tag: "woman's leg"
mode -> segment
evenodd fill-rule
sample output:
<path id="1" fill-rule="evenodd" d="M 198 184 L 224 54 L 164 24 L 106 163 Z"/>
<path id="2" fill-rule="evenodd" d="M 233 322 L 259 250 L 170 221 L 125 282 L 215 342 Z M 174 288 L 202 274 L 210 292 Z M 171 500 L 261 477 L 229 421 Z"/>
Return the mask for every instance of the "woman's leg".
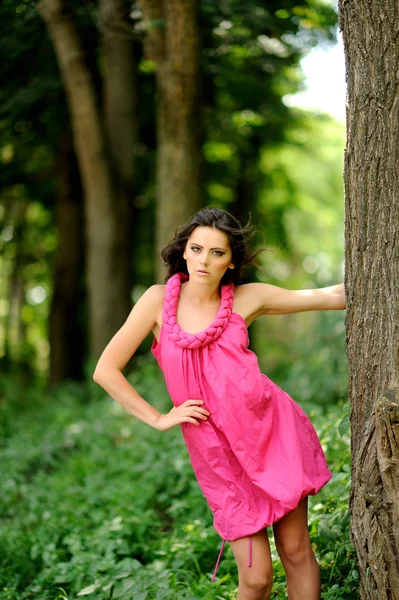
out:
<path id="1" fill-rule="evenodd" d="M 240 538 L 234 541 L 230 542 L 231 547 L 237 563 L 238 569 L 239 583 L 237 600 L 269 600 L 272 586 L 273 572 L 270 549 L 267 532 L 266 529 L 257 533 L 252 536 L 252 564 L 248 567 L 248 562 L 250 547 L 249 537 Z"/>
<path id="2" fill-rule="evenodd" d="M 298 507 L 273 525 L 276 547 L 286 573 L 288 598 L 292 600 L 320 600 L 320 570 L 312 549 L 308 530 L 307 513 L 307 496 L 299 503 Z"/>

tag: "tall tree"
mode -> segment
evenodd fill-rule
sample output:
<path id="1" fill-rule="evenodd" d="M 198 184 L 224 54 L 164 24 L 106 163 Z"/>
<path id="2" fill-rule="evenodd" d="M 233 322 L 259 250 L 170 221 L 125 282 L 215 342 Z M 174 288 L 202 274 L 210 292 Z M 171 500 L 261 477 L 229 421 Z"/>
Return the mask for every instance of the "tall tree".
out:
<path id="1" fill-rule="evenodd" d="M 200 40 L 198 20 L 198 0 L 139 0 L 146 28 L 148 55 L 156 64 L 157 98 L 157 133 L 158 143 L 157 166 L 157 222 L 156 244 L 158 249 L 167 243 L 176 227 L 192 215 L 202 205 L 203 185 L 201 176 L 202 154 L 202 123 L 200 105 Z M 162 278 L 162 269 L 158 274 Z"/>
<path id="2" fill-rule="evenodd" d="M 121 276 L 124 288 L 123 301 L 126 303 L 122 310 L 127 315 L 130 309 L 130 294 L 132 281 L 131 252 L 134 182 L 136 174 L 136 150 L 138 146 L 138 85 L 134 51 L 134 43 L 131 24 L 128 19 L 130 0 L 100 0 L 100 13 L 102 37 L 102 57 L 105 63 L 105 71 L 103 77 L 103 110 L 105 130 L 114 179 L 114 186 L 116 198 L 115 207 L 118 235 Z"/>
<path id="3" fill-rule="evenodd" d="M 352 515 L 352 536 L 358 553 L 361 575 L 361 595 L 363 599 L 399 600 L 399 387 L 399 278 L 399 89 L 398 82 L 399 46 L 397 42 L 399 5 L 379 0 L 340 0 L 340 23 L 344 37 L 348 90 L 347 125 L 347 145 L 345 163 L 346 227 L 346 284 L 348 303 L 347 328 L 353 460 L 350 506 Z"/>
<path id="4" fill-rule="evenodd" d="M 70 4 L 62 0 L 41 0 L 37 5 L 40 13 L 45 21 L 54 45 L 68 100 L 75 146 L 82 178 L 85 200 L 86 231 L 87 239 L 87 270 L 90 328 L 90 348 L 92 356 L 99 356 L 104 347 L 126 316 L 126 289 L 124 277 L 123 260 L 120 250 L 116 213 L 116 197 L 113 183 L 112 170 L 106 149 L 106 141 L 100 116 L 93 82 L 77 32 Z"/>
<path id="5" fill-rule="evenodd" d="M 322 0 L 285 0 L 283 9 L 280 0 L 217 1 L 201 0 L 199 4 L 202 54 L 201 75 L 201 106 L 206 116 L 204 153 L 206 165 L 203 180 L 210 202 L 222 205 L 240 214 L 251 210 L 256 219 L 264 219 L 263 211 L 256 212 L 257 198 L 266 178 L 259 165 L 260 148 L 281 143 L 293 113 L 281 102 L 281 97 L 296 90 L 300 81 L 296 68 L 300 55 L 322 38 L 331 37 L 335 14 Z M 135 62 L 141 64 L 138 70 L 140 102 L 140 142 L 137 149 L 139 167 L 135 175 L 134 204 L 137 217 L 129 230 L 126 205 L 121 199 L 128 197 L 120 189 L 129 190 L 131 179 L 126 170 L 131 168 L 133 127 L 135 71 L 129 76 L 131 60 L 132 32 L 136 35 L 143 31 L 142 13 L 128 0 L 102 0 L 97 3 L 64 0 L 61 4 L 75 25 L 83 51 L 79 57 L 87 65 L 101 109 L 96 115 L 105 132 L 101 154 L 109 166 L 113 195 L 113 231 L 117 232 L 117 241 L 108 247 L 117 258 L 112 264 L 121 271 L 119 288 L 126 287 L 129 256 L 126 250 L 126 236 L 129 232 L 135 243 L 134 258 L 137 282 L 148 285 L 153 281 L 154 179 L 152 175 L 156 147 L 153 64 L 141 60 L 141 44 L 134 42 Z M 58 221 L 51 216 L 64 176 L 63 170 L 54 167 L 68 119 L 67 103 L 71 104 L 59 77 L 59 71 L 35 3 L 22 0 L 4 0 L 0 5 L 0 48 L 8 59 L 0 64 L 0 127 L 2 142 L 1 194 L 6 197 L 16 185 L 28 203 L 27 231 L 30 240 L 43 234 L 30 215 L 30 204 L 37 203 L 45 207 L 49 240 L 57 227 L 68 224 L 64 218 Z M 148 0 L 144 2 L 154 18 L 147 23 L 147 41 L 152 43 L 161 42 L 162 68 L 168 59 L 166 42 L 170 34 L 184 53 L 191 34 L 189 28 L 179 37 L 175 30 L 183 21 L 169 18 L 170 27 L 164 28 L 170 10 L 186 3 Z M 54 243 L 43 239 L 42 249 L 32 240 L 38 276 L 34 281 L 27 268 L 27 293 L 36 283 L 51 291 L 61 283 L 61 270 L 57 270 L 57 280 L 51 281 Z M 22 311 L 23 318 L 35 310 L 34 320 L 25 322 L 26 338 L 39 356 L 40 345 L 33 342 L 32 331 L 38 331 L 33 321 L 40 320 L 40 336 L 47 332 L 44 316 L 48 300 Z M 105 275 L 102 280 L 90 278 L 97 287 L 99 303 L 119 308 L 130 305 L 126 292 L 113 303 L 105 297 L 115 291 L 114 280 Z M 182 219 L 171 202 L 169 206 L 160 204 L 158 221 L 167 238 Z M 69 330 L 78 328 L 85 337 L 87 320 L 93 321 L 95 315 L 89 306 L 88 311 L 80 312 L 77 323 L 73 323 L 70 316 L 58 314 L 58 324 L 69 322 Z M 283 206 L 273 217 L 279 232 L 282 227 Z M 185 103 L 183 110 L 172 104 L 170 115 L 183 116 Z M 55 231 L 57 239 L 63 238 L 67 246 L 75 243 L 65 240 L 66 231 Z M 177 81 L 192 76 L 178 69 Z M 187 196 L 188 200 L 200 190 L 201 182 Z M 173 214 L 173 222 L 166 223 L 166 209 Z M 14 240 L 8 244 L 8 255 L 13 257 Z M 69 347 L 69 341 L 58 340 L 60 349 Z M 99 221 L 107 211 L 93 210 Z M 170 61 L 171 65 L 187 61 L 185 57 Z M 79 168 L 85 191 L 86 185 L 79 157 Z M 162 6 L 161 17 L 157 21 L 155 8 Z M 188 136 L 199 126 L 197 121 L 188 130 Z M 182 148 L 188 149 L 182 128 Z M 176 198 L 173 192 L 166 192 L 164 198 Z M 171 172 L 165 168 L 165 186 Z M 86 347 L 86 341 L 80 338 L 79 347 Z M 177 161 L 180 149 L 171 155 Z M 93 6 L 99 6 L 98 19 Z M 186 216 L 196 209 L 192 205 Z M 106 280 L 109 289 L 101 287 Z M 131 8 L 128 18 L 126 4 Z M 123 174 L 118 172 L 123 162 Z M 199 127 L 198 139 L 203 138 Z"/>
<path id="6" fill-rule="evenodd" d="M 66 130 L 61 140 L 57 164 L 57 184 L 55 218 L 57 233 L 57 245 L 54 262 L 52 303 L 49 318 L 50 362 L 50 382 L 54 385 L 66 379 L 82 380 L 85 351 L 84 337 L 79 326 L 79 314 L 83 311 L 84 299 L 82 280 L 84 269 L 84 225 L 82 188 L 70 130 Z"/>
<path id="7" fill-rule="evenodd" d="M 13 214 L 12 219 L 15 229 L 15 256 L 10 279 L 9 304 L 10 308 L 8 318 L 8 329 L 6 333 L 5 340 L 6 346 L 9 350 L 12 358 L 17 362 L 21 359 L 24 337 L 24 325 L 21 316 L 21 311 L 24 303 L 25 295 L 25 284 L 22 269 L 25 258 L 25 238 L 27 202 L 22 198 L 14 198 L 10 208 Z"/>

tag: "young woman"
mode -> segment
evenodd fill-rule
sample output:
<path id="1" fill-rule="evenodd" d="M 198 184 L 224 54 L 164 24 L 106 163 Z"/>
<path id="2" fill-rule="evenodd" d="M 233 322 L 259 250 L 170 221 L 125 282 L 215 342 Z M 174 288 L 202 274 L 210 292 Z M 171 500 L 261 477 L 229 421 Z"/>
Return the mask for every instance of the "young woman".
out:
<path id="1" fill-rule="evenodd" d="M 169 269 L 167 284 L 151 286 L 135 305 L 126 322 L 109 343 L 100 358 L 93 378 L 129 412 L 144 422 L 163 432 L 180 424 L 197 479 L 214 516 L 214 525 L 223 540 L 219 561 L 225 541 L 229 541 L 238 566 L 239 584 L 237 600 L 268 600 L 272 585 L 272 564 L 266 527 L 273 526 L 276 546 L 286 573 L 289 600 L 320 600 L 320 574 L 308 534 L 307 511 L 307 496 L 315 494 L 332 478 L 316 433 L 306 414 L 287 394 L 260 372 L 256 356 L 248 348 L 247 328 L 258 316 L 314 310 L 336 310 L 346 308 L 343 285 L 296 291 L 261 283 L 239 284 L 242 267 L 252 261 L 245 230 L 235 218 L 221 209 L 207 208 L 202 210 L 178 231 L 171 243 L 163 249 L 162 256 Z M 154 333 L 153 352 L 163 372 L 174 407 L 168 414 L 161 414 L 137 393 L 120 372 L 150 331 Z"/>

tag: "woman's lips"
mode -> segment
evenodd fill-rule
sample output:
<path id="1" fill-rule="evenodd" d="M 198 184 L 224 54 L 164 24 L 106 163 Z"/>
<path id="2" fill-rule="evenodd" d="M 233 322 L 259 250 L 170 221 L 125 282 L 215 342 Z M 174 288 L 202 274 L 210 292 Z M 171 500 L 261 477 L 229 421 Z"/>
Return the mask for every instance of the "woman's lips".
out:
<path id="1" fill-rule="evenodd" d="M 201 275 L 205 275 L 209 274 L 209 272 L 202 270 L 197 270 L 197 273 Z"/>

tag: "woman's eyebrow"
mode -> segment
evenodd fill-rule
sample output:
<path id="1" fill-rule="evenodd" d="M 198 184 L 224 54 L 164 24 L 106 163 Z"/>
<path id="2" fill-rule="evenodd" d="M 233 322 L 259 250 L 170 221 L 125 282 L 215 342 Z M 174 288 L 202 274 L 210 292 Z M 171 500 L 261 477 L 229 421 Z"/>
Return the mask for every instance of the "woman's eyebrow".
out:
<path id="1" fill-rule="evenodd" d="M 219 250 L 226 251 L 226 249 L 221 247 L 214 247 L 216 248 L 211 248 L 211 250 Z M 199 244 L 195 242 L 190 242 L 191 245 L 195 245 L 201 248 L 202 249 L 204 248 Z"/>

